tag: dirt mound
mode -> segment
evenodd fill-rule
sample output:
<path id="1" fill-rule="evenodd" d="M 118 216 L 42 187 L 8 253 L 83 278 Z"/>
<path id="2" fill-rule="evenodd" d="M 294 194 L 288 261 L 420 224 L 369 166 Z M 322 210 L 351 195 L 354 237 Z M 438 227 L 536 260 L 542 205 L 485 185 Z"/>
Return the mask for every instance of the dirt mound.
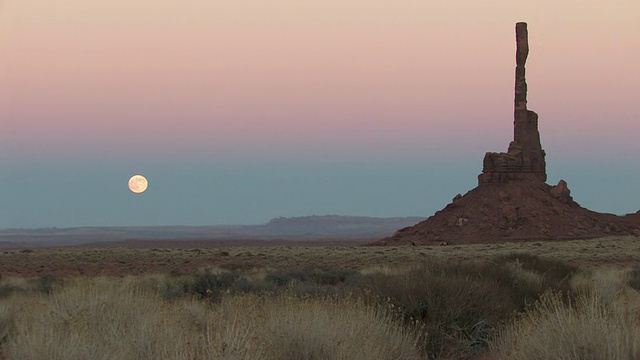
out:
<path id="1" fill-rule="evenodd" d="M 611 235 L 640 235 L 640 212 L 622 217 L 611 214 L 604 214 L 591 211 L 582 207 L 573 200 L 566 182 L 562 180 L 555 186 L 546 185 L 546 154 L 541 145 L 538 127 L 538 114 L 527 109 L 527 87 L 525 75 L 525 64 L 529 52 L 527 23 L 516 23 L 516 55 L 514 121 L 514 140 L 510 142 L 507 153 L 489 152 L 485 154 L 482 173 L 478 177 L 479 186 L 462 196 L 458 194 L 449 205 L 426 220 L 415 225 L 400 230 L 390 237 L 377 241 L 373 245 L 432 244 L 447 244 L 552 239 L 567 239 L 597 237 Z"/>
<path id="2" fill-rule="evenodd" d="M 427 244 L 446 244 L 536 240 L 587 238 L 613 235 L 640 235 L 640 225 L 637 214 L 622 217 L 611 214 L 604 214 L 591 211 L 582 207 L 572 199 L 565 181 L 556 186 L 551 186 L 539 181 L 531 180 L 523 180 L 517 182 L 497 183 L 480 186 L 455 199 L 443 209 L 424 221 L 416 225 L 399 230 L 392 236 L 374 243 L 378 245 Z"/>

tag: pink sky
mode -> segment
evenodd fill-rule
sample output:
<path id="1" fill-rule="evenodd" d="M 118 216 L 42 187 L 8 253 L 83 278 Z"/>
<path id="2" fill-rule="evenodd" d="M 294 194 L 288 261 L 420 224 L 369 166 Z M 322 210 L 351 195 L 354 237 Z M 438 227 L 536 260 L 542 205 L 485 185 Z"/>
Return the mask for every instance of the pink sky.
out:
<path id="1" fill-rule="evenodd" d="M 528 21 L 531 52 L 528 59 L 529 108 L 539 113 L 542 144 L 547 153 L 548 182 L 566 179 L 578 203 L 591 209 L 618 213 L 633 212 L 639 208 L 640 154 L 638 103 L 640 96 L 640 0 L 495 0 L 491 1 L 373 0 L 0 0 L 0 205 L 0 228 L 91 225 L 258 224 L 275 217 L 332 214 L 375 216 L 429 216 L 447 204 L 454 195 L 474 188 L 485 151 L 505 151 L 512 136 L 516 21 Z M 134 172 L 148 176 L 150 188 L 143 196 L 132 196 L 125 184 Z"/>
<path id="2" fill-rule="evenodd" d="M 150 157 L 233 158 L 324 156 L 334 157 L 401 156 L 418 152 L 481 156 L 484 151 L 505 151 L 511 136 L 515 45 L 514 23 L 528 21 L 531 51 L 528 61 L 529 107 L 539 113 L 543 146 L 552 157 L 554 152 L 573 157 L 640 152 L 637 106 L 639 95 L 640 1 L 532 1 L 401 1 L 381 0 L 305 1 L 283 0 L 203 1 L 138 0 L 88 1 L 7 0 L 0 7 L 0 108 L 2 112 L 1 159 L 25 158 L 115 156 L 138 152 Z"/>

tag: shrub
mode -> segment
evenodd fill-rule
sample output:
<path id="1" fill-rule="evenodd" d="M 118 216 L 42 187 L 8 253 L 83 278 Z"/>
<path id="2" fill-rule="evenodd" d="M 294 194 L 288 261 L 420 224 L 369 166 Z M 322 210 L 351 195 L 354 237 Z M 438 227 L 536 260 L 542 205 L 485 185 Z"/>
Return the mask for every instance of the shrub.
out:
<path id="1" fill-rule="evenodd" d="M 39 292 L 50 294 L 56 284 L 60 284 L 61 283 L 56 280 L 56 278 L 50 275 L 45 275 L 43 276 L 38 278 L 34 280 L 34 289 Z"/>
<path id="2" fill-rule="evenodd" d="M 353 280 L 353 278 L 358 276 L 357 272 L 352 271 L 322 268 L 316 268 L 309 271 L 310 280 L 319 285 L 340 285 L 345 283 L 349 279 Z"/>
<path id="3" fill-rule="evenodd" d="M 286 286 L 293 283 L 306 282 L 310 282 L 317 285 L 341 285 L 349 282 L 354 283 L 358 283 L 359 274 L 355 271 L 334 269 L 305 267 L 301 269 L 279 270 L 271 271 L 266 276 L 264 280 L 278 286 Z"/>
<path id="4" fill-rule="evenodd" d="M 166 299 L 170 299 L 182 297 L 188 294 L 194 286 L 194 282 L 192 277 L 180 276 L 182 277 L 168 277 L 164 279 L 159 283 L 158 287 L 161 295 Z"/>
<path id="5" fill-rule="evenodd" d="M 200 296 L 204 298 L 207 298 L 213 301 L 219 301 L 222 292 L 231 288 L 233 284 L 241 279 L 240 274 L 225 272 L 217 274 L 207 271 L 203 273 L 195 276 L 193 283 L 193 291 Z"/>
<path id="6" fill-rule="evenodd" d="M 291 270 L 278 270 L 272 271 L 267 274 L 264 279 L 265 281 L 274 285 L 278 287 L 283 287 L 291 284 L 297 282 L 302 282 L 308 280 L 309 276 L 308 271 L 303 269 L 295 269 Z"/>
<path id="7" fill-rule="evenodd" d="M 7 297 L 13 293 L 32 292 L 48 294 L 52 292 L 55 287 L 61 287 L 63 282 L 50 275 L 45 275 L 37 278 L 5 278 L 0 281 L 0 299 Z"/>
<path id="8" fill-rule="evenodd" d="M 542 283 L 542 287 L 546 289 L 551 288 L 567 292 L 571 290 L 570 280 L 576 274 L 578 270 L 577 266 L 569 264 L 563 261 L 554 259 L 546 258 L 526 253 L 515 253 L 507 255 L 495 257 L 493 261 L 498 264 L 514 264 L 524 270 L 530 271 L 541 277 Z"/>
<path id="9" fill-rule="evenodd" d="M 512 318 L 516 314 L 523 311 L 537 300 L 546 289 L 551 288 L 567 294 L 570 285 L 568 280 L 576 269 L 554 261 L 547 261 L 530 255 L 524 256 L 519 254 L 482 262 L 438 261 L 426 262 L 403 274 L 369 274 L 365 285 L 370 291 L 370 295 L 380 303 L 386 303 L 400 309 L 405 320 L 409 322 L 421 321 L 429 335 L 423 345 L 430 357 L 473 358 L 486 349 L 497 326 Z"/>
<path id="10" fill-rule="evenodd" d="M 8 296 L 16 290 L 16 289 L 17 288 L 10 284 L 0 284 L 0 299 Z"/>
<path id="11" fill-rule="evenodd" d="M 275 287 L 275 291 L 284 291 L 297 296 L 313 296 L 317 297 L 338 296 L 344 297 L 353 292 L 357 291 L 361 283 L 361 275 L 355 271 L 339 270 L 323 268 L 316 268 L 306 267 L 308 268 L 285 270 L 277 270 L 267 273 L 263 280 L 267 286 Z"/>
<path id="12" fill-rule="evenodd" d="M 628 285 L 633 289 L 637 291 L 640 291 L 640 266 L 638 266 L 631 270 L 628 274 Z"/>
<path id="13" fill-rule="evenodd" d="M 2 344 L 6 341 L 8 336 L 14 329 L 13 324 L 14 326 L 13 316 L 14 318 L 14 310 L 9 304 L 1 303 L 0 306 L 0 360 L 2 357 Z"/>
<path id="14" fill-rule="evenodd" d="M 490 314 L 516 310 L 510 303 L 500 301 L 501 289 L 493 282 L 479 282 L 476 276 L 471 277 L 453 268 L 449 269 L 446 265 L 430 266 L 426 264 L 403 275 L 370 274 L 368 285 L 373 296 L 388 307 L 399 308 L 405 320 L 409 323 L 417 321 L 423 323 L 428 336 L 423 345 L 430 357 L 450 356 L 460 358 L 472 354 L 465 354 L 472 348 L 485 343 L 495 323 L 499 318 Z M 494 309 L 496 304 L 509 306 L 505 309 Z"/>

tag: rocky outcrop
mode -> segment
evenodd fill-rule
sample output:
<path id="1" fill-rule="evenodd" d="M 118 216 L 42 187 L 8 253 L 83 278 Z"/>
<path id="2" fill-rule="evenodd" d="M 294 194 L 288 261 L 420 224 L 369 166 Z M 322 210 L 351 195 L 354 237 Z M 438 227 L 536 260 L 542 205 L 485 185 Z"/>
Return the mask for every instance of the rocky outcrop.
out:
<path id="1" fill-rule="evenodd" d="M 516 24 L 516 60 L 515 83 L 514 118 L 514 139 L 509 145 L 507 153 L 501 153 L 489 152 L 485 154 L 483 165 L 483 171 L 478 178 L 480 185 L 490 183 L 529 179 L 537 179 L 544 182 L 546 178 L 545 152 L 542 148 L 538 128 L 538 115 L 534 112 L 527 109 L 527 88 L 525 66 L 529 51 L 527 23 L 520 22 Z"/>
<path id="2" fill-rule="evenodd" d="M 569 204 L 573 203 L 573 199 L 570 194 L 570 190 L 568 188 L 567 184 L 564 180 L 560 180 L 557 185 L 551 188 L 550 192 L 552 196 L 564 204 Z"/>
<path id="3" fill-rule="evenodd" d="M 640 215 L 619 216 L 594 212 L 584 208 L 572 200 L 565 182 L 561 181 L 559 185 L 551 186 L 537 180 L 525 180 L 478 186 L 427 219 L 413 226 L 399 230 L 392 236 L 378 241 L 373 245 L 400 245 L 412 243 L 416 245 L 437 245 L 443 242 L 451 244 L 537 240 L 580 239 L 616 235 L 640 235 Z"/>
<path id="4" fill-rule="evenodd" d="M 390 237 L 378 241 L 372 245 L 433 244 L 449 244 L 530 240 L 573 239 L 617 235 L 640 235 L 640 212 L 624 216 L 598 213 L 584 208 L 574 201 L 566 182 L 562 180 L 555 186 L 546 185 L 545 153 L 541 146 L 537 114 L 527 109 L 527 86 L 525 76 L 525 64 L 529 52 L 526 23 L 516 23 L 516 61 L 514 115 L 514 137 L 506 153 L 486 153 L 483 163 L 483 172 L 478 176 L 479 186 L 464 195 L 456 195 L 450 204 L 427 219 L 413 226 L 403 228 Z"/>

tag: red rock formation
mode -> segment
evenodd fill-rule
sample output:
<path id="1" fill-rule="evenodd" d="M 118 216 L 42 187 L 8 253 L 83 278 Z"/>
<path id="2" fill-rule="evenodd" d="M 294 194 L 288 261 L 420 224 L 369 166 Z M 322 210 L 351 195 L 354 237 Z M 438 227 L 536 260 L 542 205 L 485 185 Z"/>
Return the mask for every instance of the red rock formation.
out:
<path id="1" fill-rule="evenodd" d="M 512 180 L 537 179 L 546 182 L 545 153 L 541 146 L 538 128 L 538 115 L 534 112 L 527 109 L 527 87 L 525 73 L 525 64 L 529 52 L 527 24 L 521 22 L 516 24 L 516 41 L 517 45 L 516 56 L 515 87 L 514 114 L 514 139 L 509 145 L 507 153 L 499 153 L 489 152 L 485 154 L 482 173 L 478 178 L 480 185 L 488 183 L 503 182 Z"/>
<path id="2" fill-rule="evenodd" d="M 582 207 L 574 201 L 564 179 L 555 186 L 546 185 L 545 153 L 541 146 L 538 128 L 538 114 L 527 109 L 527 88 L 525 76 L 525 63 L 529 52 L 526 23 L 516 23 L 516 56 L 514 124 L 514 140 L 510 143 L 507 153 L 487 153 L 484 158 L 483 172 L 478 176 L 480 185 L 463 196 L 457 195 L 450 204 L 427 219 L 415 225 L 400 230 L 390 237 L 378 241 L 372 245 L 433 244 L 447 244 L 528 240 L 587 238 L 611 235 L 640 235 L 640 212 L 622 217 L 611 214 L 604 214 L 591 211 Z"/>

